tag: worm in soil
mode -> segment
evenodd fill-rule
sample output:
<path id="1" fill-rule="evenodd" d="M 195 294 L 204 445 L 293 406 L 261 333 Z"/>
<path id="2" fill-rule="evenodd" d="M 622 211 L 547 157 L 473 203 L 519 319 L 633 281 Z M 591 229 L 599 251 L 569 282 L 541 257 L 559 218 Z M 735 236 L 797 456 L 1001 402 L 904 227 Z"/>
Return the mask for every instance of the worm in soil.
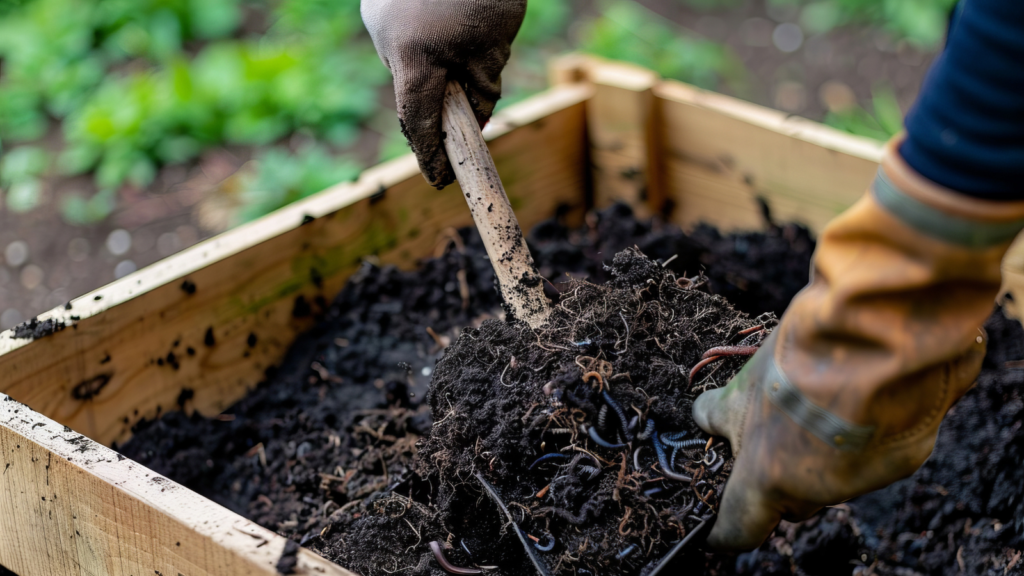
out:
<path id="1" fill-rule="evenodd" d="M 586 432 L 593 441 L 599 445 L 608 449 L 618 449 L 626 447 L 626 444 L 613 444 L 601 438 L 594 427 L 586 427 Z"/>
<path id="2" fill-rule="evenodd" d="M 624 549 L 617 554 L 616 558 L 621 560 L 627 557 L 633 553 L 637 548 L 637 544 L 631 544 L 630 546 Z"/>
<path id="3" fill-rule="evenodd" d="M 565 454 L 557 453 L 550 453 L 542 456 L 536 460 L 530 465 L 529 469 L 531 470 L 540 464 L 547 461 L 558 459 L 565 459 L 569 457 Z"/>
<path id="4" fill-rule="evenodd" d="M 709 364 L 723 358 L 720 356 L 713 356 L 708 358 L 703 359 L 694 366 L 691 370 L 689 376 L 689 385 L 692 386 L 695 378 L 697 374 L 701 369 Z"/>
<path id="5" fill-rule="evenodd" d="M 671 479 L 683 482 L 688 482 L 692 481 L 692 477 L 679 474 L 673 471 L 667 457 L 664 446 L 660 441 L 657 431 L 652 433 L 651 438 L 660 463 L 662 467 L 662 473 L 667 477 Z"/>
<path id="6" fill-rule="evenodd" d="M 645 426 L 644 430 L 640 432 L 637 436 L 638 439 L 642 441 L 647 440 L 654 431 L 655 429 L 655 424 L 653 420 L 647 420 Z"/>
<path id="7" fill-rule="evenodd" d="M 681 439 L 687 435 L 687 431 L 681 431 L 679 432 L 673 432 L 660 435 L 660 440 L 666 445 L 675 448 L 682 448 L 682 445 L 686 442 Z"/>
<path id="8" fill-rule="evenodd" d="M 749 356 L 754 354 L 758 350 L 758 346 L 721 346 L 709 349 L 702 355 L 702 359 L 706 359 L 718 356 Z"/>
<path id="9" fill-rule="evenodd" d="M 443 552 L 441 545 L 438 541 L 432 541 L 429 545 L 437 561 L 446 572 L 457 575 L 468 575 L 483 574 L 483 571 L 479 569 L 457 567 L 449 563 Z"/>
<path id="10" fill-rule="evenodd" d="M 607 391 L 603 391 L 603 397 L 608 405 L 612 408 L 618 417 L 620 422 L 621 429 L 624 435 L 629 436 L 629 426 L 625 411 L 614 399 Z"/>
<path id="11" fill-rule="evenodd" d="M 543 545 L 538 541 L 534 541 L 534 547 L 538 550 L 542 552 L 547 552 L 551 551 L 554 547 L 556 543 L 555 538 L 550 534 L 546 534 L 545 538 L 547 542 Z"/>

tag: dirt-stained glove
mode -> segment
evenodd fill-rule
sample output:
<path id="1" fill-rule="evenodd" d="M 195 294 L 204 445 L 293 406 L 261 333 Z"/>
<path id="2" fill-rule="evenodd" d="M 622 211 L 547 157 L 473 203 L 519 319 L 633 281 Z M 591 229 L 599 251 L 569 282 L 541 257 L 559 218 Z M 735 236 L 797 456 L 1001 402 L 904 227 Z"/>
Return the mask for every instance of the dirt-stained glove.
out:
<path id="1" fill-rule="evenodd" d="M 462 83 L 481 127 L 488 121 L 501 92 L 501 73 L 510 56 L 510 47 L 522 23 L 526 8 L 526 0 L 361 0 L 361 14 L 379 55 L 394 75 L 399 120 L 403 131 L 416 155 L 425 179 L 439 190 L 455 179 L 442 141 L 441 114 L 446 84 L 450 79 Z"/>
<path id="2" fill-rule="evenodd" d="M 973 385 L 985 353 L 985 336 L 980 327 L 991 312 L 1000 285 L 1002 257 L 1024 222 L 1024 202 L 992 202 L 968 197 L 926 180 L 901 160 L 895 140 L 887 149 L 882 166 L 868 194 L 824 229 L 815 255 L 812 282 L 794 300 L 775 331 L 746 366 L 726 387 L 703 393 L 692 408 L 696 421 L 707 433 L 727 437 L 738 456 L 708 543 L 722 551 L 750 550 L 760 545 L 781 519 L 802 520 L 822 508 L 888 485 L 913 473 L 932 452 L 940 422 L 952 404 Z"/>

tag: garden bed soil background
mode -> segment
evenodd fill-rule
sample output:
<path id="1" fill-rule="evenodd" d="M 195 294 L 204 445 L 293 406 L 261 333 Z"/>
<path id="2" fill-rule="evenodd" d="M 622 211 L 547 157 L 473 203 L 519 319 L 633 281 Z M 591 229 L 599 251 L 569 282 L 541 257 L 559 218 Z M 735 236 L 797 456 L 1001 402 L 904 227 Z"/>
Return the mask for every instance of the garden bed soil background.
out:
<path id="1" fill-rule="evenodd" d="M 459 493 L 454 482 L 446 490 L 431 482 L 440 472 L 414 460 L 419 450 L 435 455 L 444 448 L 431 434 L 431 403 L 441 425 L 454 420 L 447 396 L 424 402 L 436 361 L 450 343 L 482 334 L 488 342 L 508 341 L 496 373 L 479 376 L 491 386 L 504 369 L 522 379 L 507 390 L 529 397 L 525 405 L 563 400 L 571 379 L 580 396 L 592 389 L 587 422 L 600 412 L 596 388 L 579 380 L 580 369 L 556 383 L 550 398 L 537 388 L 545 383 L 511 367 L 511 355 L 530 363 L 529 353 L 517 355 L 513 324 L 485 321 L 500 308 L 489 263 L 474 231 L 450 231 L 439 240 L 437 254 L 412 273 L 366 263 L 331 304 L 313 304 L 321 321 L 297 341 L 280 367 L 221 417 L 205 418 L 189 410 L 190 390 L 181 392 L 181 410 L 138 425 L 133 439 L 120 448 L 124 454 L 222 504 L 361 573 L 445 574 L 423 547 L 432 540 L 447 541 L 449 528 L 457 533 L 446 553 L 453 564 L 500 562 L 507 573 L 530 574 L 521 546 L 488 547 L 486 539 L 504 523 L 491 503 L 453 501 L 442 518 L 428 496 Z M 955 407 L 942 428 L 935 454 L 915 476 L 886 489 L 829 510 L 802 524 L 783 524 L 759 550 L 735 558 L 693 552 L 676 559 L 672 573 L 745 574 L 1021 574 L 1022 520 L 1021 424 L 1024 410 L 1020 392 L 1024 338 L 1020 325 L 996 312 L 987 326 L 993 339 L 979 384 Z M 670 273 L 681 279 L 705 273 L 703 290 L 725 295 L 747 318 L 718 307 L 730 337 L 765 312 L 779 314 L 806 280 L 813 241 L 803 227 L 766 222 L 765 232 L 723 235 L 706 226 L 685 235 L 674 227 L 637 221 L 625 206 L 615 206 L 599 214 L 588 214 L 584 228 L 570 231 L 555 218 L 536 227 L 527 237 L 542 274 L 553 281 L 583 278 L 606 289 L 577 282 L 559 284 L 564 302 L 573 291 L 623 288 L 622 277 L 610 277 L 611 256 L 632 246 L 667 266 L 647 268 L 647 276 Z M 527 471 L 520 492 L 499 491 L 506 502 L 526 501 L 551 478 L 552 462 Z M 742 363 L 741 357 L 698 374 L 698 385 L 722 385 Z M 521 471 L 537 458 L 538 444 L 519 454 L 512 445 L 494 463 Z M 687 430 L 699 437 L 688 418 L 689 404 L 681 398 L 682 411 L 653 415 L 660 425 L 683 413 L 687 418 L 660 432 Z M 545 533 L 571 539 L 568 519 L 535 527 L 541 548 L 547 544 Z M 628 534 L 633 525 L 617 502 L 594 525 L 606 531 L 609 517 Z M 476 531 L 453 529 L 468 505 L 481 506 Z M 618 475 L 604 471 L 593 487 L 576 493 L 588 497 L 617 486 Z M 690 348 L 673 361 L 692 367 L 702 350 Z M 493 422 L 480 419 L 458 429 L 473 435 Z M 608 410 L 605 434 L 615 434 L 617 415 Z M 649 445 L 640 453 L 647 465 L 658 460 Z M 639 572 L 641 563 L 598 573 Z M 465 493 L 480 494 L 471 476 L 465 476 Z M 476 453 L 459 455 L 479 465 Z M 669 493 L 670 506 L 686 504 Z M 612 559 L 623 550 L 609 545 Z M 560 356 L 550 369 L 565 367 Z M 372 537 L 391 530 L 388 540 Z M 702 299 L 721 301 L 694 290 Z M 279 568 L 289 570 L 287 555 Z M 453 381 L 442 371 L 440 381 Z"/>

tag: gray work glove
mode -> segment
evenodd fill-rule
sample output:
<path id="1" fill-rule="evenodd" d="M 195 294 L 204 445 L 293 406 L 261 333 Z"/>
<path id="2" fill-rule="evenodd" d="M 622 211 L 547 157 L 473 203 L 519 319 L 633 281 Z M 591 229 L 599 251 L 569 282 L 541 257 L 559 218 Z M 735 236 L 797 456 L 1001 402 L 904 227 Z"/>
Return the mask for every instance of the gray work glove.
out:
<path id="1" fill-rule="evenodd" d="M 450 80 L 459 81 L 464 87 L 481 127 L 489 120 L 501 92 L 501 72 L 510 57 L 510 46 L 522 23 L 526 8 L 526 0 L 361 0 L 361 14 L 379 55 L 394 75 L 399 120 L 403 131 L 417 157 L 424 176 L 430 184 L 440 189 L 454 181 L 454 176 L 442 141 L 441 114 L 446 83 Z"/>

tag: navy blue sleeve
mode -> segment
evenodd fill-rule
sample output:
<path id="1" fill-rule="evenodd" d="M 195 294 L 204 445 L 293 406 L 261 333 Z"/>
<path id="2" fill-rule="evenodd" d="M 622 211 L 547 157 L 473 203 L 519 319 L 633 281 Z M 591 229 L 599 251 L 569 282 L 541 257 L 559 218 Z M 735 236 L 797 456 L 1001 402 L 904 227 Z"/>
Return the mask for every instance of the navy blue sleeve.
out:
<path id="1" fill-rule="evenodd" d="M 945 50 L 935 61 L 925 80 L 919 97 L 906 119 L 907 138 L 900 148 L 901 155 L 916 171 L 934 182 L 974 197 L 995 200 L 1024 200 L 1024 0 L 962 0 L 952 19 Z"/>

